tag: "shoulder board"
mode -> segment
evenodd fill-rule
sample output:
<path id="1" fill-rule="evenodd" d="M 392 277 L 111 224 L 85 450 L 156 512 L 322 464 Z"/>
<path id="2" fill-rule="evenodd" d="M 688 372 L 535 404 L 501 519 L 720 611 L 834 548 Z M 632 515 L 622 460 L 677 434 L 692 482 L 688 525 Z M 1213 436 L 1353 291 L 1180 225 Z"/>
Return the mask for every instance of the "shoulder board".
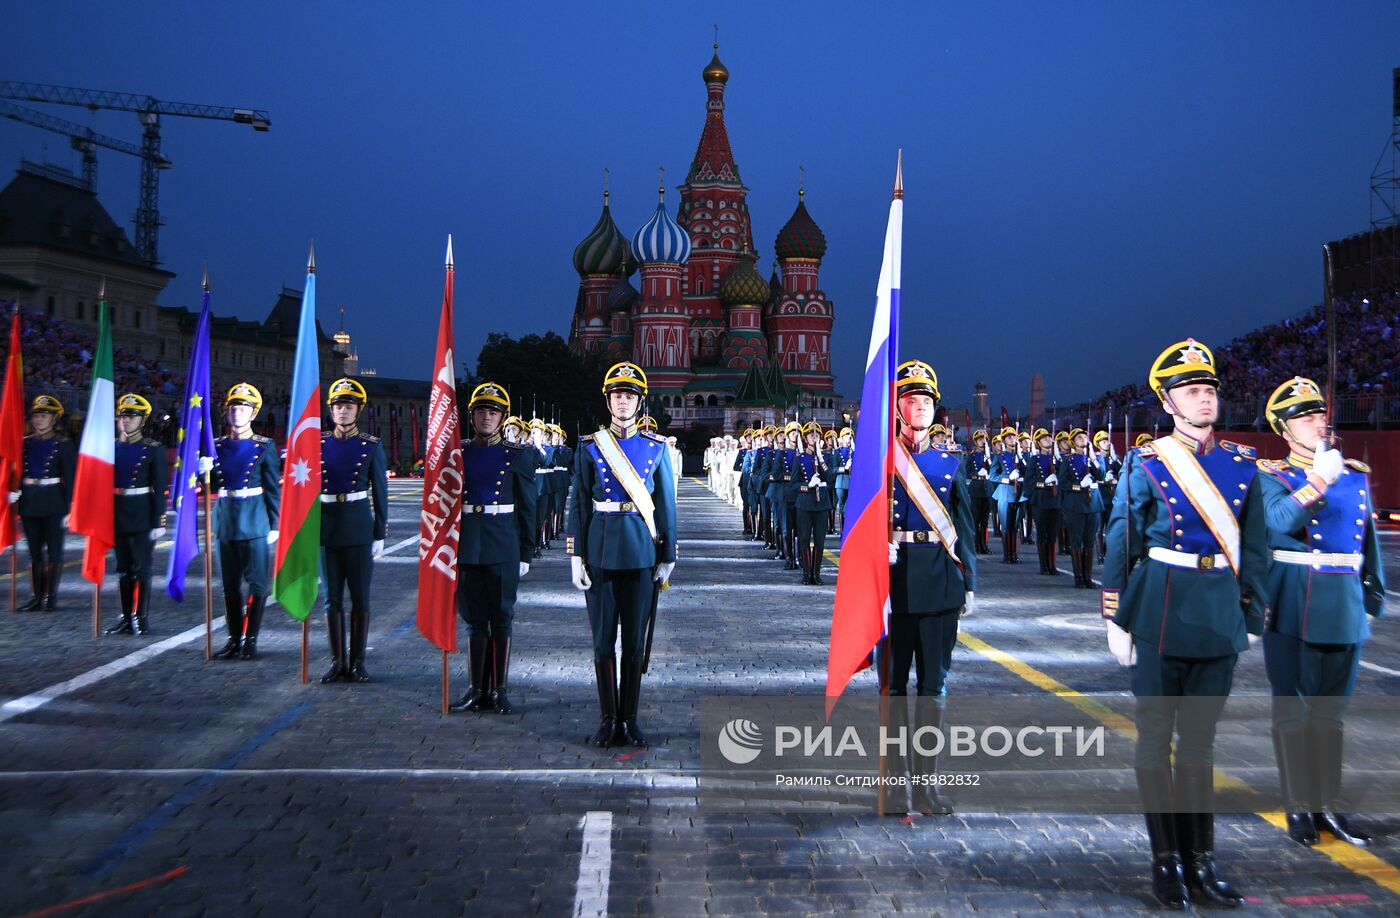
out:
<path id="1" fill-rule="evenodd" d="M 1255 464 L 1260 471 L 1268 473 L 1283 473 L 1287 468 L 1287 463 L 1279 460 L 1257 459 Z"/>
<path id="2" fill-rule="evenodd" d="M 273 441 L 269 438 L 257 435 L 253 435 L 250 439 L 256 443 L 263 444 L 267 444 Z"/>
<path id="3" fill-rule="evenodd" d="M 364 440 L 372 443 L 376 443 L 380 442 L 380 438 L 376 436 L 369 434 L 365 433 L 361 433 L 360 438 Z"/>
<path id="4" fill-rule="evenodd" d="M 1154 457 L 1156 453 L 1155 446 L 1150 443 L 1133 448 L 1131 452 L 1136 454 L 1140 457 L 1145 458 L 1149 458 Z"/>
<path id="5" fill-rule="evenodd" d="M 1219 446 L 1227 451 L 1238 455 L 1246 459 L 1255 459 L 1257 455 L 1254 448 L 1232 441 L 1222 439 L 1219 442 Z"/>
<path id="6" fill-rule="evenodd" d="M 644 437 L 653 442 L 664 444 L 666 443 L 665 438 L 645 431 L 639 431 L 639 434 Z"/>
<path id="7" fill-rule="evenodd" d="M 499 444 L 508 451 L 519 452 L 523 451 L 523 447 L 517 444 L 508 443 L 504 441 Z"/>
<path id="8" fill-rule="evenodd" d="M 579 442 L 584 443 L 588 443 L 593 441 L 594 438 L 592 434 L 579 437 Z"/>
<path id="9" fill-rule="evenodd" d="M 1344 464 L 1349 468 L 1355 471 L 1368 474 L 1371 472 L 1371 468 L 1365 463 L 1358 460 L 1350 459 L 1345 459 Z"/>
<path id="10" fill-rule="evenodd" d="M 158 447 L 162 444 L 152 438 L 147 437 L 142 439 L 141 445 Z"/>
<path id="11" fill-rule="evenodd" d="M 324 441 L 329 439 L 334 435 L 329 431 L 322 431 L 321 438 Z"/>

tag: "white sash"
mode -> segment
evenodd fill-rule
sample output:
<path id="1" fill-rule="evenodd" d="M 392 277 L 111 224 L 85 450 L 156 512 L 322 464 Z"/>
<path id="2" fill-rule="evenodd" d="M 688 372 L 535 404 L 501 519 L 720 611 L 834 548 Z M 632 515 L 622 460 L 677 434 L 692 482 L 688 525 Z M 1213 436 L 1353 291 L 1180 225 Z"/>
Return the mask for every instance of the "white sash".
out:
<path id="1" fill-rule="evenodd" d="M 1224 498 L 1191 451 L 1173 437 L 1169 436 L 1154 441 L 1153 445 L 1158 456 L 1212 532 L 1235 573 L 1239 572 L 1240 531 L 1238 521 Z"/>
<path id="2" fill-rule="evenodd" d="M 608 465 L 643 519 L 654 541 L 659 537 L 654 518 L 655 512 L 654 502 L 642 479 L 609 430 L 601 429 L 594 436 L 594 440 Z"/>
<path id="3" fill-rule="evenodd" d="M 937 534 L 941 542 L 955 562 L 961 564 L 955 551 L 958 537 L 954 524 L 947 510 L 901 440 L 896 440 L 894 457 L 895 475 L 904 486 L 911 501 Z"/>

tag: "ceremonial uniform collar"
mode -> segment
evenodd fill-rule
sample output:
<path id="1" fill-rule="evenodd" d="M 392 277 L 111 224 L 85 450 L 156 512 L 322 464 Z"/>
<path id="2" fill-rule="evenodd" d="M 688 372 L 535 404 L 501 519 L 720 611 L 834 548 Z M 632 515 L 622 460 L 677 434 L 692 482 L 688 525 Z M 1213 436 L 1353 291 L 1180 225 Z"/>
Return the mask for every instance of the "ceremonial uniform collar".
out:
<path id="1" fill-rule="evenodd" d="M 1292 466 L 1306 470 L 1312 470 L 1314 463 L 1313 457 L 1306 457 L 1296 452 L 1290 452 L 1286 461 Z"/>
<path id="2" fill-rule="evenodd" d="M 250 427 L 247 431 L 246 435 L 240 434 L 239 432 L 231 430 L 228 436 L 228 439 L 233 440 L 251 440 L 254 435 Z"/>
<path id="3" fill-rule="evenodd" d="M 346 433 L 342 436 L 340 427 L 335 427 L 332 433 L 336 439 L 345 440 L 351 439 L 359 436 L 358 426 L 352 425 Z"/>
<path id="4" fill-rule="evenodd" d="M 623 439 L 630 438 L 638 433 L 638 428 L 634 425 L 630 425 L 626 427 L 620 427 L 614 422 L 609 425 L 608 429 L 616 438 Z"/>
<path id="5" fill-rule="evenodd" d="M 925 437 L 920 441 L 916 440 L 912 441 L 901 434 L 901 440 L 912 455 L 930 450 L 932 444 L 931 437 Z"/>
<path id="6" fill-rule="evenodd" d="M 1171 436 L 1195 454 L 1203 454 L 1208 453 L 1215 448 L 1216 442 L 1213 432 L 1204 442 L 1178 429 L 1174 429 Z"/>
<path id="7" fill-rule="evenodd" d="M 484 440 L 476 436 L 473 437 L 473 442 L 478 446 L 487 447 L 497 445 L 503 443 L 503 437 L 498 433 Z"/>

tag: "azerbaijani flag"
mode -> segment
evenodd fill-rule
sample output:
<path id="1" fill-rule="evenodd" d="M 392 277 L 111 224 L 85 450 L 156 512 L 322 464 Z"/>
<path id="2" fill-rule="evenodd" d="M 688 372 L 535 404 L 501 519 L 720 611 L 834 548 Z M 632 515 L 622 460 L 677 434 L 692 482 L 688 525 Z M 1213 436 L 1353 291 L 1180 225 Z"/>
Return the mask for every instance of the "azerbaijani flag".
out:
<path id="1" fill-rule="evenodd" d="M 313 246 L 310 254 L 299 325 L 288 422 L 289 433 L 281 482 L 282 498 L 273 590 L 274 597 L 292 617 L 300 621 L 306 620 L 317 597 L 320 542 L 321 444 L 321 412 L 319 390 L 319 360 L 315 313 L 315 267 Z"/>
<path id="2" fill-rule="evenodd" d="M 894 429 L 893 416 L 893 388 L 897 369 L 902 237 L 902 151 L 899 157 L 879 279 L 853 459 L 845 525 L 842 540 L 828 660 L 826 713 L 828 717 L 852 676 L 868 664 L 869 654 L 884 634 L 889 611 L 890 584 L 888 550 L 891 534 L 890 502 Z"/>
<path id="3" fill-rule="evenodd" d="M 99 333 L 94 357 L 89 401 L 80 443 L 73 489 L 69 529 L 74 533 L 87 536 L 82 573 L 84 578 L 95 584 L 101 584 L 104 577 L 106 553 L 114 546 L 114 498 L 115 406 L 112 347 L 110 323 L 110 307 L 105 298 L 105 281 L 99 303 Z"/>
<path id="4" fill-rule="evenodd" d="M 23 385 L 21 327 L 18 304 L 14 304 L 3 393 L 0 397 L 0 551 L 16 543 L 16 506 L 8 501 L 8 494 L 19 490 L 23 466 L 23 447 L 25 416 Z"/>

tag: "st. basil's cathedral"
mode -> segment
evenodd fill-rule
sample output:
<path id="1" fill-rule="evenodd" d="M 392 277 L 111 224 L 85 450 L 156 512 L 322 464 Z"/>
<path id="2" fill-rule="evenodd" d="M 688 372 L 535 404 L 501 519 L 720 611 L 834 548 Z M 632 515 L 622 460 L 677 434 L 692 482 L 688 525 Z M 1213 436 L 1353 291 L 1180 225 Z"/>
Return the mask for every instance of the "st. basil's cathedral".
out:
<path id="1" fill-rule="evenodd" d="M 571 346 L 586 353 L 602 352 L 610 360 L 630 359 L 643 367 L 649 377 L 652 414 L 669 414 L 671 429 L 690 429 L 702 425 L 722 433 L 799 416 L 830 426 L 838 420 L 839 397 L 833 388 L 830 358 L 833 306 L 819 286 L 819 269 L 826 250 L 825 237 L 807 210 L 802 189 L 795 211 L 774 240 L 776 263 L 769 281 L 759 273 L 745 188 L 731 148 L 724 118 L 724 95 L 729 76 L 716 48 L 703 76 L 708 98 L 704 128 L 685 182 L 679 187 L 680 203 L 675 219 L 667 212 L 664 184 L 656 211 L 628 242 L 611 215 L 607 190 L 598 222 L 573 252 L 573 265 L 581 277 L 570 335 Z"/>

